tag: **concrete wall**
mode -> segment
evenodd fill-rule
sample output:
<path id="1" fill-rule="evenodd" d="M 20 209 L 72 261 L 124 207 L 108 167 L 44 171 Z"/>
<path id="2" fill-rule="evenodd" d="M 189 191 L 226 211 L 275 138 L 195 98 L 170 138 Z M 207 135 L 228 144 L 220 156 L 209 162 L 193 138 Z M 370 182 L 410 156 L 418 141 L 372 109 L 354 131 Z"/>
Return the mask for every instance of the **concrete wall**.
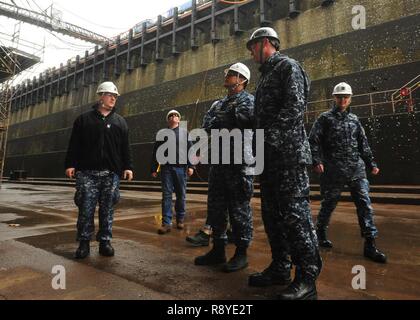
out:
<path id="1" fill-rule="evenodd" d="M 295 19 L 286 18 L 288 1 L 274 1 L 268 15 L 273 21 L 273 27 L 278 30 L 282 41 L 282 51 L 301 62 L 313 80 L 311 101 L 328 98 L 333 86 L 340 81 L 349 81 L 357 93 L 364 93 L 399 88 L 418 74 L 420 53 L 417 39 L 419 34 L 420 5 L 418 1 L 391 0 L 387 1 L 369 0 L 346 1 L 342 0 L 327 8 L 319 7 L 320 1 L 302 1 L 301 6 L 302 13 Z M 224 95 L 222 72 L 226 66 L 237 61 L 242 61 L 252 68 L 253 76 L 249 90 L 253 92 L 258 75 L 257 68 L 244 47 L 252 29 L 238 36 L 233 35 L 232 15 L 223 15 L 217 26 L 218 35 L 222 40 L 215 44 L 209 43 L 208 32 L 200 31 L 198 38 L 201 45 L 197 50 L 188 50 L 173 58 L 163 47 L 164 61 L 159 63 L 151 61 L 146 67 L 123 73 L 113 80 L 124 94 L 118 102 L 119 112 L 127 118 L 131 132 L 130 136 L 138 179 L 146 178 L 149 168 L 151 144 L 157 131 L 164 126 L 164 115 L 169 109 L 177 108 L 189 122 L 190 128 L 199 126 L 204 113 L 214 100 Z M 77 115 L 89 109 L 95 98 L 96 83 L 76 90 L 71 90 L 69 94 L 49 99 L 42 103 L 19 110 L 12 114 L 12 124 L 9 134 L 6 169 L 27 169 L 31 176 L 59 177 L 63 175 L 62 165 L 73 120 Z M 419 124 L 415 116 L 390 116 L 366 120 L 366 125 L 373 121 L 376 130 L 369 131 L 372 145 L 379 161 L 386 170 L 376 183 L 405 184 L 420 183 L 420 172 L 407 174 L 406 167 L 418 168 L 420 156 L 407 140 L 418 132 Z M 353 5 L 365 5 L 367 14 L 367 30 L 353 31 L 351 24 L 352 16 L 351 12 Z M 240 27 L 256 28 L 258 23 L 258 7 L 254 5 L 244 9 L 245 14 L 252 13 L 253 19 L 245 19 Z M 394 137 L 392 145 L 380 143 L 390 134 Z M 390 151 L 396 157 L 389 157 Z"/>

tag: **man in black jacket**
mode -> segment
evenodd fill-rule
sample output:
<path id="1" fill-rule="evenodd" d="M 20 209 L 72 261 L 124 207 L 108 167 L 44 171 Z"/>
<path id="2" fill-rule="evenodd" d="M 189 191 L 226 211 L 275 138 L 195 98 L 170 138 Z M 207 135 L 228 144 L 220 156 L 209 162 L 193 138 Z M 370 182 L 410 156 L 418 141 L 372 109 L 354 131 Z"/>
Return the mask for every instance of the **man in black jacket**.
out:
<path id="1" fill-rule="evenodd" d="M 297 61 L 279 53 L 280 41 L 276 32 L 271 28 L 260 28 L 253 33 L 247 45 L 255 61 L 260 64 L 261 77 L 257 85 L 255 107 L 256 129 L 264 129 L 265 145 L 265 168 L 260 180 L 261 186 L 262 217 L 272 250 L 272 263 L 265 271 L 250 276 L 249 284 L 253 286 L 266 286 L 276 284 L 288 284 L 290 280 L 291 262 L 297 266 L 295 278 L 288 288 L 280 293 L 278 298 L 287 300 L 306 299 L 317 299 L 315 282 L 320 272 L 321 265 L 316 234 L 314 229 L 309 202 L 309 181 L 306 166 L 312 164 L 309 144 L 304 125 L 304 115 L 307 105 L 310 83 L 306 73 Z M 290 253 L 292 262 L 288 257 Z"/>
<path id="2" fill-rule="evenodd" d="M 79 209 L 79 215 L 77 225 L 77 239 L 80 243 L 75 255 L 76 259 L 84 259 L 90 254 L 90 242 L 94 232 L 94 215 L 97 203 L 99 203 L 99 231 L 96 236 L 96 240 L 100 242 L 99 253 L 103 256 L 109 257 L 114 256 L 114 250 L 111 244 L 114 207 L 119 200 L 119 184 L 121 175 L 129 181 L 133 180 L 133 175 L 128 135 L 128 127 L 125 119 L 115 113 L 115 105 L 119 95 L 117 87 L 111 82 L 105 82 L 99 85 L 97 92 L 100 100 L 93 106 L 93 110 L 83 114 L 75 120 L 65 162 L 66 176 L 71 179 L 76 178 L 76 193 L 74 199 Z"/>

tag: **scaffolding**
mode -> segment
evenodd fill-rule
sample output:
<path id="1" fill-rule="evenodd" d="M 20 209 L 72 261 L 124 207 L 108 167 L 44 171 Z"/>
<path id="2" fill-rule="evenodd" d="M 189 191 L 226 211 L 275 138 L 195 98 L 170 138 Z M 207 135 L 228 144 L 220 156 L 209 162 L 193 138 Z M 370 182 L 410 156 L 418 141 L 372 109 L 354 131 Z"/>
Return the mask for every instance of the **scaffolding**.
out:
<path id="1" fill-rule="evenodd" d="M 6 153 L 7 140 L 9 121 L 11 102 L 10 79 L 15 75 L 16 71 L 16 58 L 13 53 L 2 46 L 1 48 L 0 63 L 0 69 L 1 77 L 4 81 L 0 86 L 0 154 L 0 189 L 1 187 L 4 174 L 4 169 Z"/>
<path id="2" fill-rule="evenodd" d="M 59 15 L 55 15 L 51 14 L 51 16 L 47 15 L 47 14 L 34 11 L 6 3 L 0 1 L 0 15 L 2 15 L 10 18 L 37 26 L 51 31 L 56 32 L 100 45 L 103 45 L 110 40 L 106 37 L 94 32 L 67 22 L 62 21 Z"/>
<path id="3" fill-rule="evenodd" d="M 0 189 L 1 189 L 4 173 L 6 154 L 8 133 L 11 110 L 11 104 L 14 93 L 11 86 L 14 79 L 22 72 L 30 68 L 40 62 L 40 58 L 19 49 L 18 50 L 20 36 L 19 31 L 16 27 L 14 34 L 4 41 L 4 39 L 0 39 Z M 38 50 L 40 47 L 34 47 L 33 50 Z M 6 45 L 7 40 L 10 42 Z"/>

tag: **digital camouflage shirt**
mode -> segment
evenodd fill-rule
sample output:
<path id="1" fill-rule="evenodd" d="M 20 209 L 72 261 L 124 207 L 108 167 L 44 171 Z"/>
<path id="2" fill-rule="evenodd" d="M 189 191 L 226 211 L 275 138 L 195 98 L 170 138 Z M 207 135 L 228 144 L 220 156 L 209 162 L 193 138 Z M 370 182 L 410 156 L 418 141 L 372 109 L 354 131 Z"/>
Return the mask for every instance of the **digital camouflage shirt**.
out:
<path id="1" fill-rule="evenodd" d="M 230 131 L 234 129 L 240 129 L 242 132 L 246 129 L 253 129 L 254 125 L 254 96 L 245 91 L 241 91 L 240 93 L 233 95 L 224 97 L 224 98 L 215 102 L 204 117 L 202 127 L 210 134 L 212 129 L 217 129 L 219 130 L 226 129 Z M 243 146 L 242 150 L 242 154 L 246 153 L 248 157 L 252 156 L 253 148 L 252 144 L 248 144 L 244 143 L 244 139 L 242 139 Z M 231 139 L 231 143 L 229 145 L 230 150 L 224 150 L 225 152 L 229 152 L 230 156 L 230 163 L 233 164 L 234 156 L 234 148 L 233 139 Z M 221 163 L 222 157 L 222 152 L 220 152 L 220 156 L 219 163 Z M 220 140 L 220 150 L 224 149 Z"/>
<path id="2" fill-rule="evenodd" d="M 357 116 L 348 111 L 342 112 L 335 105 L 331 110 L 321 114 L 313 126 L 310 135 L 310 142 L 314 165 L 324 164 L 325 168 L 325 175 L 333 177 L 351 179 L 366 178 L 366 166 L 371 170 L 377 167 L 364 130 Z"/>
<path id="3" fill-rule="evenodd" d="M 260 68 L 261 73 L 261 77 L 257 85 L 255 106 L 256 128 L 265 130 L 265 143 L 280 152 L 282 158 L 275 161 L 281 166 L 307 165 L 312 163 L 310 148 L 304 125 L 304 114 L 306 110 L 310 87 L 310 81 L 304 70 L 298 62 L 288 57 L 277 52 L 270 57 Z"/>

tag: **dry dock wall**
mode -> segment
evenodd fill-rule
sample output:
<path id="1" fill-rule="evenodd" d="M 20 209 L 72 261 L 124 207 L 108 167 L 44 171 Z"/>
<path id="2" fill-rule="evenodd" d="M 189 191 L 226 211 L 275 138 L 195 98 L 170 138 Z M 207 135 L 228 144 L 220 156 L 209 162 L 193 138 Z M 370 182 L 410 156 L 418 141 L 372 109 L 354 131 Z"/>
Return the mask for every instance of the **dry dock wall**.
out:
<path id="1" fill-rule="evenodd" d="M 232 63 L 240 61 L 250 66 L 253 76 L 249 90 L 253 93 L 259 70 L 244 47 L 251 32 L 260 25 L 270 23 L 279 32 L 282 43 L 282 51 L 302 63 L 312 79 L 311 102 L 329 98 L 333 86 L 340 81 L 348 81 L 357 93 L 363 94 L 399 88 L 419 74 L 420 3 L 416 1 L 391 0 L 387 1 L 337 1 L 329 7 L 320 7 L 321 1 L 299 1 L 301 14 L 293 19 L 289 18 L 289 1 L 267 1 L 254 1 L 235 10 L 227 11 L 211 18 L 211 12 L 226 10 L 226 6 L 216 5 L 196 14 L 197 24 L 192 38 L 191 25 L 176 34 L 175 49 L 171 32 L 172 24 L 160 28 L 159 33 L 166 36 L 156 43 L 156 31 L 147 35 L 142 46 L 142 38 L 133 38 L 130 46 L 135 49 L 128 55 L 128 44 L 122 44 L 117 48 L 110 46 L 106 52 L 98 51 L 85 59 L 83 63 L 78 59 L 67 67 L 34 80 L 32 86 L 22 87 L 13 104 L 12 123 L 9 133 L 6 170 L 25 169 L 34 177 L 62 177 L 64 157 L 73 121 L 81 113 L 87 111 L 94 102 L 97 83 L 103 80 L 115 81 L 123 93 L 118 102 L 119 113 L 126 117 L 130 128 L 130 137 L 137 179 L 148 179 L 152 144 L 157 131 L 165 125 L 164 117 L 169 109 L 178 108 L 191 128 L 199 127 L 204 114 L 214 100 L 223 96 L 223 70 Z M 420 184 L 420 158 L 418 142 L 420 124 L 417 113 L 385 114 L 373 117 L 361 113 L 374 152 L 384 173 L 372 183 L 399 184 Z M 354 31 L 351 24 L 354 5 L 364 5 L 367 16 L 367 29 Z M 178 29 L 188 22 L 180 20 Z M 204 178 L 206 169 L 200 169 Z M 192 40 L 197 47 L 191 48 Z"/>

